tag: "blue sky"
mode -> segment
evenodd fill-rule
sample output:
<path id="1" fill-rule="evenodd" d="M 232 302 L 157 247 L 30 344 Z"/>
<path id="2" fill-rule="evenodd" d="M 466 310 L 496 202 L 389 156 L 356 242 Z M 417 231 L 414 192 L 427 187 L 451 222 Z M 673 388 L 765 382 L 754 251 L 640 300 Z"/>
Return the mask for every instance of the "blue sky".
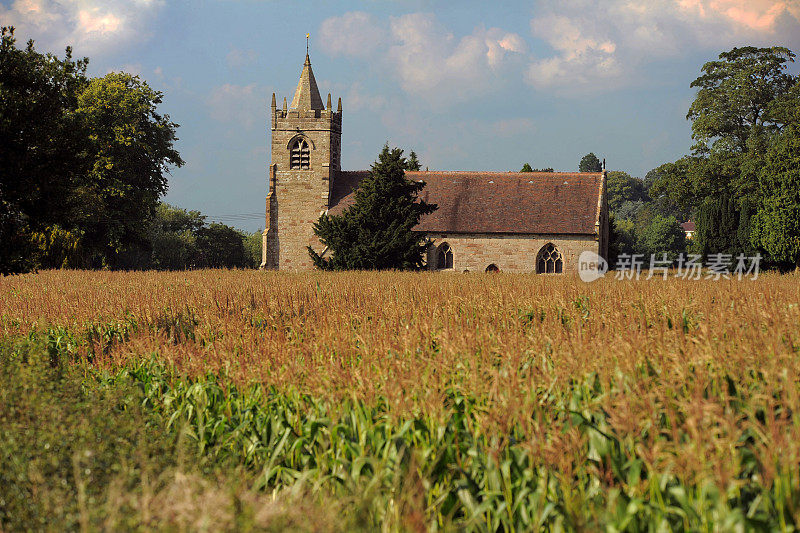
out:
<path id="1" fill-rule="evenodd" d="M 650 169 L 687 153 L 691 133 L 685 115 L 694 93 L 689 87 L 703 63 L 734 46 L 779 44 L 800 53 L 800 0 L 621 0 L 587 1 L 532 0 L 519 2 L 365 1 L 325 2 L 234 0 L 18 0 L 0 2 L 0 24 L 16 26 L 19 40 L 35 39 L 38 50 L 60 52 L 70 43 L 78 56 L 89 56 L 93 76 L 120 69 L 138 74 L 165 95 L 161 109 L 180 125 L 178 148 L 187 165 L 172 172 L 167 202 L 189 209 L 198 209 L 213 218 L 250 231 L 262 228 L 268 157 L 268 105 L 272 92 L 291 98 L 305 55 L 305 33 L 311 32 L 311 60 L 321 93 L 343 98 L 343 169 L 367 169 L 385 142 L 417 151 L 423 164 L 433 170 L 518 170 L 523 164 L 575 171 L 580 157 L 591 150 L 614 168 L 642 177 Z"/>

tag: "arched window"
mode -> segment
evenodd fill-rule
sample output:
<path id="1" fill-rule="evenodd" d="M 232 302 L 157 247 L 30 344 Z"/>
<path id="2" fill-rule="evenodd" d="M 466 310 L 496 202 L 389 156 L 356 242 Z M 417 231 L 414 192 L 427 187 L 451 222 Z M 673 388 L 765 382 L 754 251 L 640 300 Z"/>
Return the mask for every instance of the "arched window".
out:
<path id="1" fill-rule="evenodd" d="M 552 243 L 548 243 L 540 250 L 537 256 L 536 269 L 536 273 L 563 273 L 563 260 L 562 255 Z"/>
<path id="2" fill-rule="evenodd" d="M 309 169 L 310 157 L 310 152 L 308 143 L 304 138 L 299 138 L 291 145 L 291 152 L 290 169 Z"/>
<path id="3" fill-rule="evenodd" d="M 485 272 L 490 273 L 496 273 L 500 271 L 499 267 L 496 266 L 498 265 L 492 264 L 491 264 L 486 267 Z"/>
<path id="4" fill-rule="evenodd" d="M 436 269 L 438 270 L 453 269 L 453 252 L 448 243 L 443 243 L 437 248 L 436 263 Z"/>

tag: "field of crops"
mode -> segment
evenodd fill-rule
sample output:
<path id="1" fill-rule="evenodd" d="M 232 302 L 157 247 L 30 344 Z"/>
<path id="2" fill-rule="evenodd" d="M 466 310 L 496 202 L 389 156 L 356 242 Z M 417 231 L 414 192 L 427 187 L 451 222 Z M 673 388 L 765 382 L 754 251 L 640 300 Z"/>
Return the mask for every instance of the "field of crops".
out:
<path id="1" fill-rule="evenodd" d="M 602 280 L 589 284 L 569 276 L 415 273 L 294 274 L 212 270 L 175 273 L 51 272 L 0 279 L 0 450 L 0 530 L 35 524 L 49 516 L 76 527 L 143 527 L 341 530 L 365 529 L 578 530 L 792 530 L 800 525 L 800 388 L 800 276 L 764 274 L 756 281 Z"/>

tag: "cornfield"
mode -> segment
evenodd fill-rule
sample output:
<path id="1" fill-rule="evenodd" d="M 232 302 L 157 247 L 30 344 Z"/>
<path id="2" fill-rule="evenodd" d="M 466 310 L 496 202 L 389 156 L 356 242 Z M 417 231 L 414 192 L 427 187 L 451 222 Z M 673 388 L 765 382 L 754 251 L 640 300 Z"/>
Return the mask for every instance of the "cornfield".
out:
<path id="1" fill-rule="evenodd" d="M 317 273 L 297 274 L 210 270 L 175 273 L 45 272 L 0 280 L 0 357 L 24 365 L 37 353 L 52 367 L 70 367 L 89 386 L 104 390 L 135 387 L 144 410 L 156 417 L 147 431 L 178 431 L 200 458 L 241 469 L 252 492 L 279 500 L 301 493 L 339 504 L 336 512 L 366 529 L 515 531 L 538 530 L 793 530 L 800 525 L 800 417 L 800 276 L 764 274 L 757 280 L 601 280 L 587 285 L 573 276 L 423 273 Z M 1 492 L 31 482 L 25 478 L 0 487 L 0 524 L 13 524 L 14 500 Z"/>

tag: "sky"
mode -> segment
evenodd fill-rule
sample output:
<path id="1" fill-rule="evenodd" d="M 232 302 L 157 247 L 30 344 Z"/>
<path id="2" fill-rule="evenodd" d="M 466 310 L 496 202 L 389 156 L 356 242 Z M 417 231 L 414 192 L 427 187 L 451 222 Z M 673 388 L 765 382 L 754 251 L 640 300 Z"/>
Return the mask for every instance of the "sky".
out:
<path id="1" fill-rule="evenodd" d="M 96 76 L 120 70 L 138 75 L 165 96 L 159 110 L 179 124 L 177 148 L 187 164 L 171 171 L 166 201 L 248 231 L 262 229 L 267 184 L 269 103 L 273 92 L 291 100 L 305 57 L 306 33 L 310 33 L 311 63 L 324 101 L 328 92 L 343 102 L 342 169 L 368 169 L 385 143 L 417 152 L 424 167 L 434 170 L 519 170 L 524 163 L 574 172 L 581 157 L 591 151 L 607 161 L 608 170 L 623 170 L 640 177 L 664 162 L 673 161 L 690 151 L 691 138 L 686 113 L 696 91 L 689 87 L 705 62 L 736 46 L 785 46 L 800 54 L 800 0 L 532 0 L 507 2 L 396 0 L 345 1 L 259 0 L 0 0 L 0 25 L 15 25 L 19 45 L 33 38 L 37 49 L 63 55 L 64 46 L 71 45 L 75 56 L 90 58 L 89 74 Z"/>

